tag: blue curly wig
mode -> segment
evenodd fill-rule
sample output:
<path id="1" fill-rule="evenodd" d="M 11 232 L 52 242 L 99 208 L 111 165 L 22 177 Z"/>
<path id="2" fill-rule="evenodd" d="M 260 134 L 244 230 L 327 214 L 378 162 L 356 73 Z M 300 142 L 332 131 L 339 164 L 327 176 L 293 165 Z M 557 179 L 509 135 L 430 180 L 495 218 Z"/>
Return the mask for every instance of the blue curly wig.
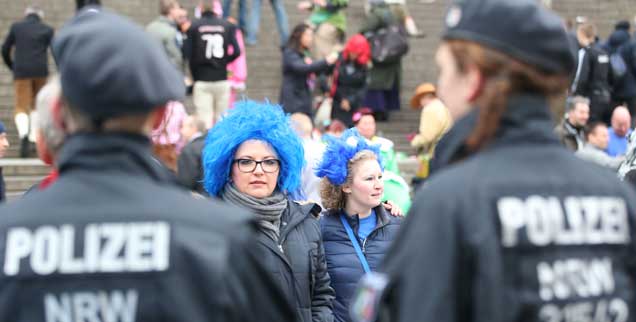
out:
<path id="1" fill-rule="evenodd" d="M 266 102 L 262 103 L 248 100 L 244 100 L 236 103 L 234 108 L 228 111 L 227 115 L 218 122 L 208 133 L 202 156 L 204 175 L 204 187 L 211 196 L 218 196 L 230 177 L 230 172 L 236 150 L 245 141 L 254 139 L 266 142 L 274 149 L 281 161 L 281 167 L 276 188 L 283 192 L 296 193 L 300 187 L 301 172 L 305 162 L 303 146 L 301 140 L 291 127 L 290 118 L 285 114 L 280 106 Z"/>
<path id="2" fill-rule="evenodd" d="M 365 150 L 370 150 L 375 154 L 380 165 L 383 171 L 382 161 L 380 154 L 380 145 L 369 144 L 367 140 L 359 134 L 356 128 L 351 128 L 343 133 L 342 138 L 331 137 L 327 137 L 327 146 L 325 150 L 321 161 L 315 169 L 315 173 L 317 177 L 325 177 L 333 184 L 337 186 L 344 184 L 348 175 L 348 162 L 359 152 Z"/>

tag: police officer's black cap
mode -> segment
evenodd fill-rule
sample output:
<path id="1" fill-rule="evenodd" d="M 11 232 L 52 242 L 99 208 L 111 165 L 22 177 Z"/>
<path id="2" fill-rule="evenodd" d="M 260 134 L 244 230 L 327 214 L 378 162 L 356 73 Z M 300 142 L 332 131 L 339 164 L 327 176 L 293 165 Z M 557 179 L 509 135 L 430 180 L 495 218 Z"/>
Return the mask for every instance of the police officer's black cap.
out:
<path id="1" fill-rule="evenodd" d="M 182 75 L 170 61 L 161 47 L 139 26 L 130 20 L 103 9 L 98 10 L 82 10 L 64 26 L 53 41 L 52 51 L 60 72 L 63 94 L 70 104 L 94 120 L 103 120 L 116 116 L 147 113 L 169 101 L 182 99 L 186 93 Z"/>
<path id="2" fill-rule="evenodd" d="M 446 18 L 446 29 L 442 37 L 447 40 L 465 40 L 475 42 L 487 47 L 497 50 L 523 62 L 549 73 L 572 73 L 575 67 L 575 59 L 562 18 L 555 13 L 539 4 L 538 0 L 455 0 L 448 12 Z"/>

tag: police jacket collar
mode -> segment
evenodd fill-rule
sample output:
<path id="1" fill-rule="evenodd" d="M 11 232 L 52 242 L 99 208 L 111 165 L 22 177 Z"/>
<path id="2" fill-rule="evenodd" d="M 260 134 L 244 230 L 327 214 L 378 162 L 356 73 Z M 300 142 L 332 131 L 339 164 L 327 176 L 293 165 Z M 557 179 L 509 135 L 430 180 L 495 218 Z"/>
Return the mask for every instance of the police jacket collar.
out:
<path id="1" fill-rule="evenodd" d="M 526 94 L 520 94 L 509 98 L 507 110 L 501 119 L 499 128 L 494 140 L 487 148 L 491 148 L 525 142 L 560 144 L 552 131 L 552 122 L 546 98 L 538 95 Z M 436 152 L 436 159 L 433 166 L 434 170 L 471 156 L 466 147 L 465 142 L 476 126 L 479 114 L 478 108 L 474 108 L 471 112 L 459 120 L 441 141 Z"/>
<path id="2" fill-rule="evenodd" d="M 35 13 L 30 13 L 32 14 L 28 14 L 25 18 L 26 21 L 34 22 L 38 22 L 42 20 L 41 19 L 39 15 Z"/>
<path id="3" fill-rule="evenodd" d="M 102 173 L 106 171 L 122 172 L 131 175 L 144 175 L 158 182 L 167 182 L 174 183 L 174 178 L 168 170 L 159 163 L 152 155 L 150 149 L 150 140 L 144 135 L 128 133 L 77 133 L 66 138 L 58 157 L 58 164 L 60 175 L 76 170 L 94 171 L 96 173 Z"/>

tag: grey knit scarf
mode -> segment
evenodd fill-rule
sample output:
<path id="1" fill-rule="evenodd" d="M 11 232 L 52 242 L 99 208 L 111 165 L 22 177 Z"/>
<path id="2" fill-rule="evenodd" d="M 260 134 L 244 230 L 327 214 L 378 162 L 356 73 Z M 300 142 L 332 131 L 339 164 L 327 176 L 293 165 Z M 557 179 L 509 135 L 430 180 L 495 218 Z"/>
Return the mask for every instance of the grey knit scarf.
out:
<path id="1" fill-rule="evenodd" d="M 223 200 L 232 204 L 249 210 L 255 213 L 258 223 L 263 232 L 274 240 L 278 242 L 280 234 L 280 225 L 282 213 L 287 208 L 287 199 L 283 193 L 276 191 L 270 196 L 265 198 L 256 198 L 240 192 L 233 183 L 227 183 L 220 195 Z"/>

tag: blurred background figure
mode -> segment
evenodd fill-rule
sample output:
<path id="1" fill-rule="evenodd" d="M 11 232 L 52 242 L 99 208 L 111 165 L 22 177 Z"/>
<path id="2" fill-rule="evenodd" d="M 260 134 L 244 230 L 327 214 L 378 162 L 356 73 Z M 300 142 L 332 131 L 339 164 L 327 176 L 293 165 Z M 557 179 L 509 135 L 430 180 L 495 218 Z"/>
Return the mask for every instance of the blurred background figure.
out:
<path id="1" fill-rule="evenodd" d="M 367 81 L 367 73 L 370 62 L 371 55 L 371 51 L 369 43 L 363 35 L 356 34 L 348 40 L 343 51 L 335 65 L 333 75 L 333 79 L 330 94 L 333 100 L 331 114 L 331 119 L 341 121 L 348 127 L 353 127 L 353 122 L 352 117 L 361 105 L 366 95 Z"/>
<path id="2" fill-rule="evenodd" d="M 248 7 L 247 0 L 222 0 L 222 17 L 225 19 L 232 17 L 232 4 L 237 1 L 238 19 L 238 27 L 242 32 L 246 32 L 248 27 L 247 12 Z"/>
<path id="3" fill-rule="evenodd" d="M 586 97 L 590 99 L 590 122 L 601 121 L 609 124 L 611 116 L 611 74 L 610 57 L 605 51 L 595 44 L 597 33 L 596 26 L 591 23 L 584 23 L 577 28 L 577 37 L 580 48 L 578 52 L 578 64 L 572 86 L 570 91 L 572 95 Z"/>
<path id="4" fill-rule="evenodd" d="M 36 96 L 39 91 L 46 83 L 48 74 L 48 58 L 47 53 L 54 34 L 53 29 L 42 22 L 45 13 L 37 6 L 30 6 L 25 11 L 24 19 L 11 25 L 2 47 L 2 57 L 7 67 L 12 70 L 14 79 L 14 95 L 15 99 L 14 112 L 14 119 L 20 141 L 20 157 L 24 158 L 31 156 L 35 140 L 35 126 L 36 118 L 34 105 Z"/>
<path id="5" fill-rule="evenodd" d="M 289 25 L 286 11 L 284 5 L 284 0 L 268 0 L 274 12 L 280 40 L 280 48 L 284 47 L 289 37 Z M 263 0 L 251 0 L 251 11 L 247 28 L 246 45 L 251 46 L 256 45 L 258 41 L 258 36 L 260 29 L 261 8 Z"/>
<path id="6" fill-rule="evenodd" d="M 294 28 L 285 48 L 283 52 L 282 68 L 283 78 L 279 97 L 279 101 L 281 105 L 287 113 L 301 112 L 313 119 L 313 105 L 312 94 L 316 81 L 316 73 L 324 72 L 328 71 L 338 58 L 338 54 L 333 53 L 324 59 L 316 61 L 312 60 L 308 53 L 313 43 L 313 31 L 308 24 L 301 23 Z"/>
<path id="7" fill-rule="evenodd" d="M 187 33 L 186 47 L 185 51 L 194 82 L 193 93 L 193 99 L 198 117 L 204 121 L 208 129 L 219 120 L 229 107 L 231 88 L 228 79 L 228 70 L 227 66 L 242 54 L 236 38 L 236 26 L 225 20 L 214 12 L 215 0 L 206 0 L 201 3 L 201 18 L 193 22 Z"/>
<path id="8" fill-rule="evenodd" d="M 159 0 L 159 8 L 160 16 L 146 26 L 146 30 L 152 37 L 158 41 L 176 68 L 183 72 L 183 54 L 181 48 L 182 41 L 179 29 L 178 21 L 183 12 L 177 0 Z"/>
<path id="9" fill-rule="evenodd" d="M 576 151 L 583 147 L 585 140 L 584 129 L 588 122 L 590 110 L 589 103 L 589 99 L 579 96 L 567 98 L 566 113 L 562 121 L 556 126 L 554 130 L 563 145 L 571 151 Z"/>
<path id="10" fill-rule="evenodd" d="M 624 159 L 624 156 L 612 157 L 605 152 L 608 146 L 609 140 L 608 128 L 603 122 L 592 122 L 586 126 L 585 130 L 586 142 L 581 149 L 576 152 L 576 155 L 581 158 L 612 170 L 616 172 Z"/>
<path id="11" fill-rule="evenodd" d="M 624 106 L 618 106 L 613 110 L 611 121 L 611 126 L 608 130 L 609 134 L 609 142 L 605 152 L 610 156 L 614 157 L 626 154 L 628 139 L 632 132 L 631 125 L 631 117 L 628 109 Z"/>
<path id="12" fill-rule="evenodd" d="M 178 101 L 171 101 L 166 104 L 166 109 L 160 123 L 153 129 L 151 137 L 152 141 L 152 149 L 154 154 L 163 164 L 175 174 L 177 169 L 177 160 L 183 146 L 184 142 L 181 137 L 181 130 L 182 124 L 188 115 L 183 104 Z"/>
<path id="13" fill-rule="evenodd" d="M 387 121 L 391 110 L 400 110 L 400 90 L 402 75 L 401 56 L 391 61 L 382 62 L 374 61 L 368 73 L 368 92 L 362 105 L 371 108 L 377 121 Z M 377 32 L 381 31 L 385 32 L 393 26 L 398 26 L 399 22 L 392 12 L 387 3 L 382 0 L 372 2 L 370 10 L 360 31 L 372 44 Z"/>
<path id="14" fill-rule="evenodd" d="M 418 170 L 413 180 L 413 184 L 417 184 L 429 176 L 429 162 L 433 158 L 436 145 L 442 137 L 451 127 L 453 123 L 450 113 L 443 103 L 437 98 L 435 85 L 428 83 L 423 83 L 417 87 L 414 94 L 411 99 L 410 104 L 411 108 L 421 110 L 419 127 L 419 131 L 411 140 L 410 144 L 416 151 L 419 164 Z"/>
<path id="15" fill-rule="evenodd" d="M 314 45 L 312 49 L 312 56 L 316 59 L 323 59 L 333 52 L 337 50 L 344 42 L 347 25 L 346 13 L 345 10 L 348 6 L 349 0 L 312 0 L 310 1 L 300 1 L 297 6 L 301 10 L 311 10 L 312 12 L 309 18 L 309 22 L 315 31 L 315 38 Z"/>
<path id="16" fill-rule="evenodd" d="M 205 123 L 195 115 L 185 117 L 180 130 L 181 139 L 185 145 L 178 157 L 177 168 L 177 177 L 180 184 L 189 190 L 193 191 L 201 195 L 207 195 L 203 186 L 203 170 L 201 158 L 207 132 Z"/>
<path id="17" fill-rule="evenodd" d="M 304 200 L 314 202 L 322 206 L 320 194 L 320 180 L 315 174 L 314 170 L 322 158 L 324 150 L 324 145 L 321 141 L 316 139 L 312 136 L 313 132 L 313 124 L 310 118 L 306 115 L 302 113 L 293 113 L 291 117 L 292 126 L 301 139 L 303 144 L 305 160 L 305 166 L 303 167 L 301 181 L 301 195 Z"/>

